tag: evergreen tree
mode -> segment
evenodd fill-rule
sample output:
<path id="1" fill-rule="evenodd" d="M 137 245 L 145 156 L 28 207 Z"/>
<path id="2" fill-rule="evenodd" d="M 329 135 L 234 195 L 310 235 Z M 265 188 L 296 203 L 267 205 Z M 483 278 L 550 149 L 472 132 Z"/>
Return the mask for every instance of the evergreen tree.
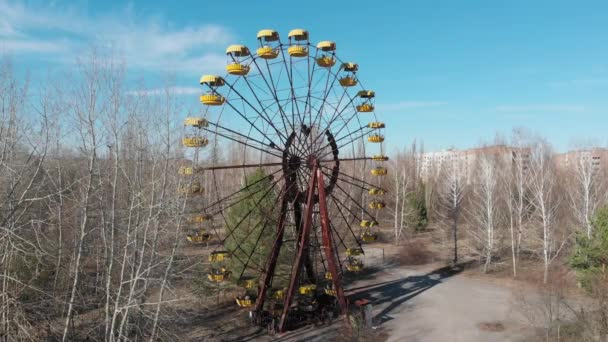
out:
<path id="1" fill-rule="evenodd" d="M 593 233 L 590 239 L 586 234 L 579 234 L 576 238 L 576 242 L 574 252 L 570 260 L 570 265 L 578 271 L 581 283 L 585 289 L 589 290 L 593 282 L 601 278 L 605 279 L 608 275 L 608 206 L 597 211 L 593 223 Z"/>

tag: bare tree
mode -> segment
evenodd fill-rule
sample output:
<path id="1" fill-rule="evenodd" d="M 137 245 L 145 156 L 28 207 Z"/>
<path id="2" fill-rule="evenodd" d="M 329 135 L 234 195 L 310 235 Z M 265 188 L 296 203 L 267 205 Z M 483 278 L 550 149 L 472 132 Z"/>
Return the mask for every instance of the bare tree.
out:
<path id="1" fill-rule="evenodd" d="M 458 225 L 463 208 L 463 202 L 467 186 L 463 168 L 456 161 L 454 163 L 444 168 L 442 172 L 444 181 L 440 183 L 439 194 L 439 207 L 438 215 L 449 222 L 451 237 L 453 245 L 453 255 L 452 262 L 457 264 L 459 255 L 458 252 Z"/>

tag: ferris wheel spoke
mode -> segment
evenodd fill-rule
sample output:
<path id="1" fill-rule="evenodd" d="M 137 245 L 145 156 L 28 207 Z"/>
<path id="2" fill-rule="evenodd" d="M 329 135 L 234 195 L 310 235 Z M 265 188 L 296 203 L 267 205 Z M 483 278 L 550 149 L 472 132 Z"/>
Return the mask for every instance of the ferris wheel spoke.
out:
<path id="1" fill-rule="evenodd" d="M 330 198 L 334 203 L 340 214 L 340 216 L 343 220 L 346 226 L 351 234 L 353 238 L 356 242 L 359 248 L 361 248 L 362 247 L 358 237 L 356 235 L 353 231 L 352 229 L 352 225 L 358 220 L 356 216 L 351 212 L 349 208 L 342 204 L 337 202 L 335 197 Z M 353 215 L 353 220 L 349 221 L 344 214 L 342 210 L 341 206 L 348 211 Z"/>
<path id="2" fill-rule="evenodd" d="M 266 197 L 270 194 L 274 187 L 283 177 L 282 176 L 279 180 L 275 181 L 261 197 L 243 217 L 239 221 L 234 227 L 230 227 L 230 225 L 227 220 L 223 214 L 225 210 L 234 205 L 234 203 L 227 207 L 222 211 L 226 225 L 229 229 L 229 233 L 221 240 L 219 246 L 224 245 L 225 241 L 233 235 L 237 231 L 239 227 L 254 211 L 259 210 L 258 206 L 259 206 Z M 259 191 L 245 197 L 245 198 L 239 201 L 239 202 L 246 199 L 250 198 L 261 191 Z M 219 247 L 215 247 L 214 251 L 218 248 Z"/>
<path id="3" fill-rule="evenodd" d="M 269 79 L 270 77 L 270 85 L 272 85 L 272 93 L 280 112 L 283 123 L 286 131 L 285 133 L 289 135 L 289 131 L 286 124 L 290 124 L 291 127 L 291 131 L 295 131 L 295 126 L 291 123 L 290 123 L 289 118 L 285 112 L 278 98 L 277 93 L 277 87 L 275 86 L 275 82 L 273 78 L 269 62 L 265 60 L 266 67 L 268 74 Z M 269 83 L 264 74 L 260 69 L 255 59 L 254 58 L 254 63 L 260 74 L 269 88 L 270 89 Z"/>
<path id="4" fill-rule="evenodd" d="M 286 139 L 286 138 L 280 130 L 273 124 L 272 120 L 268 114 L 266 113 L 266 109 L 270 107 L 271 106 L 264 106 L 256 93 L 251 85 L 248 78 L 246 77 L 245 76 L 245 81 L 248 86 L 248 87 L 258 103 L 263 112 L 267 115 L 267 120 L 270 126 L 280 135 L 284 138 Z M 285 131 L 284 133 L 288 133 L 287 127 L 282 114 L 281 115 L 282 121 Z M 280 111 L 282 112 L 283 110 L 279 103 L 277 98 L 276 97 L 276 93 L 273 93 L 275 99 Z M 283 144 L 286 140 L 282 140 Z"/>
<path id="5" fill-rule="evenodd" d="M 338 174 L 353 180 L 372 187 L 373 188 L 377 187 L 376 185 L 369 183 L 361 179 L 345 173 L 340 171 L 338 171 Z M 326 166 L 322 166 L 325 168 L 329 170 L 331 170 L 332 169 Z"/>
<path id="6" fill-rule="evenodd" d="M 255 142 L 264 146 L 266 146 L 274 149 L 280 152 L 282 152 L 282 150 L 277 146 L 272 143 L 272 140 L 269 144 L 264 142 L 245 135 L 241 133 L 231 129 L 223 126 L 216 123 L 209 122 L 209 125 L 211 125 L 217 128 L 219 128 L 230 133 Z M 207 129 L 207 131 L 211 131 L 209 130 Z"/>
<path id="7" fill-rule="evenodd" d="M 361 134 L 356 136 L 356 137 L 349 140 L 341 145 L 338 146 L 338 150 L 339 149 L 350 144 L 359 139 L 370 133 L 374 130 L 370 128 L 369 131 L 364 132 Z M 358 129 L 349 133 L 349 134 L 342 137 L 336 140 L 336 143 L 364 130 L 370 127 L 366 126 L 363 126 Z M 319 158 L 324 158 L 328 156 L 332 152 L 329 152 L 324 154 Z M 321 150 L 331 145 L 327 144 L 320 149 L 318 150 Z"/>
<path id="8" fill-rule="evenodd" d="M 204 130 L 208 132 L 210 132 L 216 135 L 232 141 L 245 146 L 273 156 L 278 158 L 282 158 L 281 154 L 275 153 L 274 153 L 263 147 L 268 147 L 266 146 L 262 147 L 253 145 L 229 135 L 217 132 L 217 130 L 213 131 L 206 128 L 201 128 Z"/>
<path id="9" fill-rule="evenodd" d="M 261 114 L 257 108 L 256 108 L 245 98 L 234 88 L 232 84 L 226 82 L 226 84 L 230 89 L 232 91 L 244 102 L 258 114 L 260 118 L 262 118 L 267 123 L 276 129 L 276 127 L 270 122 Z M 250 125 L 254 129 L 263 136 L 267 136 L 268 135 L 261 130 L 245 115 L 238 109 L 233 105 L 231 100 L 227 100 L 226 103 L 229 106 Z M 286 139 L 286 137 L 278 130 L 278 136 Z M 272 144 L 277 145 L 277 144 L 271 141 Z"/>
<path id="10" fill-rule="evenodd" d="M 364 213 L 370 217 L 370 218 L 375 219 L 375 216 L 369 213 L 366 208 L 360 205 L 357 200 L 356 200 L 346 191 L 338 184 L 336 182 L 336 187 L 345 194 L 348 198 L 350 200 L 358 206 Z"/>
<path id="11" fill-rule="evenodd" d="M 283 62 L 288 78 L 290 88 L 291 96 L 292 109 L 293 125 L 294 129 L 296 128 L 295 115 L 294 113 L 297 113 L 300 123 L 300 127 L 303 123 L 296 99 L 295 90 L 293 84 L 293 64 L 291 60 L 291 55 L 290 58 L 289 68 L 288 66 L 283 47 L 283 44 L 279 41 L 281 48 L 280 47 Z M 295 105 L 295 110 L 293 109 Z"/>
<path id="12" fill-rule="evenodd" d="M 283 170 L 280 169 L 273 172 L 267 176 L 247 185 L 244 187 L 234 192 L 223 198 L 219 199 L 212 203 L 213 204 L 208 205 L 202 209 L 203 211 L 208 210 L 225 202 L 229 200 L 233 197 L 244 191 L 245 191 L 262 182 L 271 179 L 273 179 L 274 175 Z M 284 178 L 284 176 L 283 176 L 278 179 L 280 180 Z M 261 190 L 257 192 L 253 194 L 255 194 L 261 191 Z"/>
<path id="13" fill-rule="evenodd" d="M 342 101 L 344 95 L 347 95 L 347 91 L 345 87 L 343 95 L 338 103 L 334 108 L 335 108 L 335 110 L 331 117 L 329 121 L 328 121 L 324 124 L 325 128 L 315 139 L 314 143 L 312 144 L 316 143 L 320 136 L 321 136 L 326 132 L 331 130 L 331 126 L 335 121 L 338 118 L 342 118 L 341 114 L 352 104 L 355 99 L 355 97 L 350 98 L 350 95 L 349 98 L 349 102 L 339 111 L 341 101 Z M 356 110 L 355 112 L 351 118 L 357 115 Z M 336 133 L 333 134 L 337 136 L 341 130 L 340 130 Z M 317 116 L 321 117 L 321 115 Z"/>

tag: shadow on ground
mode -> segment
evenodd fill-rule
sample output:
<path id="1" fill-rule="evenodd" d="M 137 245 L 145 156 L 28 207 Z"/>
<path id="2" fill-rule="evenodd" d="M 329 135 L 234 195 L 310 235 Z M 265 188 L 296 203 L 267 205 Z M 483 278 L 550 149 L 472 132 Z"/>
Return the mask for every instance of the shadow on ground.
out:
<path id="1" fill-rule="evenodd" d="M 373 285 L 364 286 L 357 288 L 350 288 L 349 290 L 352 294 L 348 297 L 351 303 L 360 299 L 366 299 L 375 307 L 383 306 L 388 303 L 382 310 L 373 317 L 373 321 L 375 325 L 379 325 L 393 318 L 388 315 L 397 308 L 411 299 L 433 287 L 443 282 L 448 278 L 453 276 L 463 271 L 468 265 L 468 263 L 438 268 L 426 274 L 417 276 L 411 276 L 404 278 Z"/>

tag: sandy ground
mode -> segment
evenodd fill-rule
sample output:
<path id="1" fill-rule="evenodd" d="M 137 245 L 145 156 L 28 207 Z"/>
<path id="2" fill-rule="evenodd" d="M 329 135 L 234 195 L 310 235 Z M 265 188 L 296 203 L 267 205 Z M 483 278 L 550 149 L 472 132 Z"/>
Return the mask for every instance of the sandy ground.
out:
<path id="1" fill-rule="evenodd" d="M 413 270 L 406 267 L 398 267 L 374 273 L 376 279 L 355 283 L 355 297 L 367 298 L 372 302 L 375 328 L 384 330 L 388 335 L 388 341 L 514 341 L 521 340 L 532 333 L 523 316 L 513 309 L 512 292 L 510 288 L 491 283 L 469 278 L 446 269 L 432 269 Z"/>
<path id="2" fill-rule="evenodd" d="M 369 270 L 367 274 L 360 274 L 346 289 L 352 303 L 355 299 L 364 298 L 371 301 L 374 326 L 371 336 L 362 340 L 385 341 L 521 341 L 534 332 L 523 316 L 514 309 L 512 289 L 498 282 L 477 277 L 472 278 L 439 264 L 419 266 L 400 266 L 389 263 L 396 249 L 389 245 L 375 247 L 367 254 L 365 263 Z M 186 341 L 227 341 L 328 341 L 339 340 L 345 330 L 343 322 L 337 321 L 330 326 L 318 327 L 311 326 L 277 336 L 268 336 L 260 329 L 247 325 L 246 310 L 228 306 L 210 317 L 193 304 L 189 314 L 197 313 L 194 322 L 184 317 L 189 324 L 183 336 Z M 177 297 L 187 297 L 185 293 Z"/>

